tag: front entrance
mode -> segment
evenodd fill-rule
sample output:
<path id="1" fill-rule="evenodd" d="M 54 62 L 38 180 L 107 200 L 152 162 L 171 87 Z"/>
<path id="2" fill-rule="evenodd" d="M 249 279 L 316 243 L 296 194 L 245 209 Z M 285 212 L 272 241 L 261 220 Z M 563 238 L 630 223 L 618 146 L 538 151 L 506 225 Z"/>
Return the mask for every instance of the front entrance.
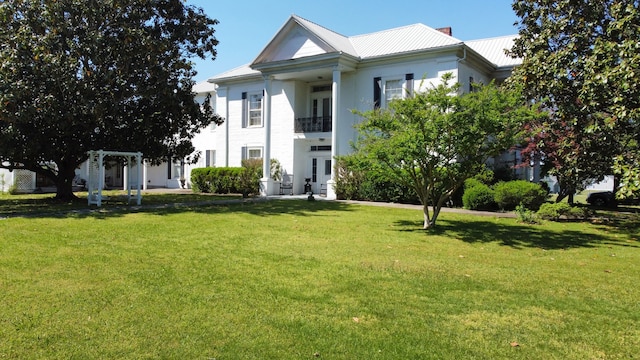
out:
<path id="1" fill-rule="evenodd" d="M 331 179 L 331 157 L 315 157 L 311 159 L 311 179 L 312 189 L 313 193 L 318 194 L 326 194 L 327 185 L 327 181 Z"/>

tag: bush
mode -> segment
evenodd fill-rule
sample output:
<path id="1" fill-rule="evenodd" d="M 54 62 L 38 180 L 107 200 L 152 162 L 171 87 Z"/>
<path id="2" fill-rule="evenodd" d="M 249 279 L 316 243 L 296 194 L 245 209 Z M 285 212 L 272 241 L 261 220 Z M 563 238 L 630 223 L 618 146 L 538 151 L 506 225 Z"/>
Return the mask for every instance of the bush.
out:
<path id="1" fill-rule="evenodd" d="M 563 218 L 569 220 L 580 220 L 590 218 L 594 214 L 592 209 L 584 207 L 571 206 L 569 203 L 544 203 L 537 212 L 538 217 L 546 220 L 557 221 Z"/>
<path id="2" fill-rule="evenodd" d="M 494 199 L 498 206 L 503 210 L 514 210 L 517 206 L 521 204 L 528 209 L 536 210 L 543 204 L 547 197 L 547 193 L 540 185 L 524 180 L 514 180 L 516 181 L 500 182 L 494 185 Z"/>
<path id="3" fill-rule="evenodd" d="M 419 200 L 413 188 L 404 185 L 388 170 L 371 162 L 366 158 L 356 155 L 350 155 L 337 158 L 337 172 L 335 190 L 338 199 L 359 200 L 386 202 L 411 203 L 419 204 Z"/>
<path id="4" fill-rule="evenodd" d="M 465 183 L 465 188 L 462 200 L 464 208 L 472 210 L 491 210 L 495 209 L 494 192 L 489 186 L 475 179 L 468 179 Z"/>
<path id="5" fill-rule="evenodd" d="M 259 194 L 260 190 L 260 180 L 262 176 L 262 159 L 248 159 L 242 161 L 242 170 L 238 178 L 238 184 L 237 184 L 239 192 L 245 197 L 251 194 Z"/>
<path id="6" fill-rule="evenodd" d="M 192 170 L 191 177 L 192 188 L 193 192 L 226 194 L 229 193 L 240 193 L 246 195 L 259 193 L 260 179 L 262 171 L 261 165 L 261 161 L 252 161 L 246 163 L 244 167 L 217 167 L 197 168 Z"/>
<path id="7" fill-rule="evenodd" d="M 534 224 L 538 223 L 537 219 L 536 218 L 536 213 L 528 209 L 524 206 L 521 204 L 516 207 L 515 211 L 519 222 L 530 224 Z"/>

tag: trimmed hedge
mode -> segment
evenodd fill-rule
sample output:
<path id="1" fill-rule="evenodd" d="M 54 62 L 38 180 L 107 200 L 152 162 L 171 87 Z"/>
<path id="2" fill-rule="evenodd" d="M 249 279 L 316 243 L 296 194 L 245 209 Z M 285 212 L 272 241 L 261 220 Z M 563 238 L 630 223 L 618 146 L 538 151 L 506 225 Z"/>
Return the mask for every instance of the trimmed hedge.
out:
<path id="1" fill-rule="evenodd" d="M 464 186 L 465 190 L 462 199 L 464 209 L 477 210 L 494 210 L 496 206 L 494 199 L 494 191 L 487 185 L 477 179 L 471 178 L 466 181 Z"/>
<path id="2" fill-rule="evenodd" d="M 548 195 L 546 191 L 538 184 L 523 180 L 513 180 L 515 181 L 504 182 L 500 182 L 494 185 L 494 199 L 498 206 L 503 210 L 514 210 L 520 203 L 528 209 L 537 210 L 545 201 Z"/>
<path id="3" fill-rule="evenodd" d="M 253 167 L 216 167 L 196 168 L 191 171 L 191 179 L 192 191 L 198 193 L 209 193 L 228 194 L 230 193 L 247 195 L 259 193 L 259 174 L 262 172 Z"/>

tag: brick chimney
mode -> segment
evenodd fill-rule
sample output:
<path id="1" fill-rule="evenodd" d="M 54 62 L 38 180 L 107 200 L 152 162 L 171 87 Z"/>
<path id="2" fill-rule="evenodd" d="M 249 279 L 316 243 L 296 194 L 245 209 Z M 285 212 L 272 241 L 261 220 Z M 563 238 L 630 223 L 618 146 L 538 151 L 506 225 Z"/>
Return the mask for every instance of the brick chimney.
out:
<path id="1" fill-rule="evenodd" d="M 449 36 L 452 36 L 452 28 L 450 27 L 444 27 L 440 28 L 435 29 Z"/>

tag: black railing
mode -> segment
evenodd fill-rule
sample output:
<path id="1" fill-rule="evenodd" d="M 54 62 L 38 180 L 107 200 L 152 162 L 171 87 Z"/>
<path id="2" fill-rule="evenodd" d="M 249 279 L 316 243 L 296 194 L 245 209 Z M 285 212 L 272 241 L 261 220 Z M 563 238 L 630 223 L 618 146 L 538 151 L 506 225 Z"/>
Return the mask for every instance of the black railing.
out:
<path id="1" fill-rule="evenodd" d="M 301 133 L 324 132 L 332 132 L 332 120 L 331 116 L 323 116 L 319 117 L 295 118 L 295 133 Z"/>

